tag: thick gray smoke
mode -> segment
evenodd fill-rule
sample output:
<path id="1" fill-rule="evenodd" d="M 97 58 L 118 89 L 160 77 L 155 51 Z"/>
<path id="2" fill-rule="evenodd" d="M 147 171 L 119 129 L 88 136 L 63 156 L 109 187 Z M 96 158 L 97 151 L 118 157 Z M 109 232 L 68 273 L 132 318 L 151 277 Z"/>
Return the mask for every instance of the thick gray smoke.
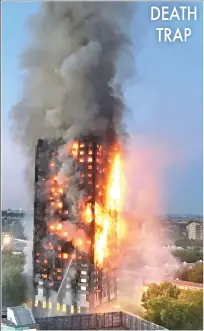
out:
<path id="1" fill-rule="evenodd" d="M 28 172 L 33 173 L 33 166 L 34 148 L 39 138 L 55 138 L 63 136 L 65 142 L 71 141 L 79 135 L 96 132 L 103 135 L 106 129 L 111 126 L 120 135 L 124 133 L 122 118 L 125 110 L 122 90 L 130 72 L 127 65 L 131 66 L 132 59 L 130 49 L 130 41 L 128 36 L 131 28 L 131 19 L 134 14 L 135 4 L 128 3 L 80 2 L 48 2 L 41 6 L 38 14 L 32 17 L 29 22 L 30 32 L 30 45 L 22 55 L 21 60 L 21 66 L 25 74 L 22 98 L 14 107 L 11 113 L 13 125 L 12 131 L 15 137 L 25 149 L 29 160 Z"/>

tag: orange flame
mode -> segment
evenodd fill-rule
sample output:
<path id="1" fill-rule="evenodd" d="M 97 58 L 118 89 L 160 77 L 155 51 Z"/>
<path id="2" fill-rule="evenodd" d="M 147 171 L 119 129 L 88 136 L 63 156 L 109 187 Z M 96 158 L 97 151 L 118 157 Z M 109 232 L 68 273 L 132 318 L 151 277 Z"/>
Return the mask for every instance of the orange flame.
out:
<path id="1" fill-rule="evenodd" d="M 121 154 L 114 148 L 108 157 L 108 161 L 111 167 L 108 179 L 107 189 L 105 193 L 105 205 L 87 203 L 84 211 L 82 214 L 82 220 L 88 224 L 91 224 L 93 219 L 92 213 L 95 212 L 95 226 L 94 249 L 94 256 L 95 262 L 100 268 L 112 253 L 112 246 L 117 247 L 117 232 L 119 239 L 122 238 L 125 232 L 124 222 L 120 220 L 121 206 L 121 194 L 122 196 L 121 187 Z M 74 234 L 68 230 L 68 232 L 61 223 L 54 222 L 49 227 L 52 232 L 54 231 L 60 237 L 72 239 L 74 246 L 81 250 L 89 250 L 92 243 L 86 236 L 78 231 Z M 66 188 L 66 184 L 60 183 L 59 182 L 55 174 L 52 178 L 50 190 L 51 192 L 52 208 L 58 209 L 59 214 L 63 207 L 63 203 L 60 197 Z M 74 142 L 71 147 L 71 155 L 76 158 L 80 153 L 79 162 L 85 162 L 82 152 L 78 149 L 84 147 L 84 144 L 80 144 L 78 142 Z M 92 169 L 92 164 L 93 160 L 92 155 L 93 151 L 89 148 L 87 162 L 88 160 L 88 169 Z M 98 196 L 102 198 L 104 194 L 103 190 L 105 183 L 97 183 Z M 107 170 L 101 168 L 102 161 L 101 157 L 97 157 L 97 169 L 102 173 Z M 88 183 L 92 184 L 92 174 L 88 172 Z M 68 259 L 69 255 L 66 253 L 62 253 L 62 259 Z M 56 196 L 55 200 L 52 196 Z M 83 174 L 81 176 L 83 180 Z"/>
<path id="2" fill-rule="evenodd" d="M 86 207 L 86 208 L 82 216 L 82 217 L 86 223 L 91 223 L 92 221 L 92 217 L 91 204 L 87 204 Z"/>
<path id="3" fill-rule="evenodd" d="M 106 203 L 104 211 L 99 204 L 95 204 L 95 220 L 96 224 L 95 241 L 95 263 L 100 266 L 102 266 L 103 262 L 110 254 L 110 247 L 109 247 L 112 243 L 117 246 L 116 237 L 117 236 L 111 233 L 117 232 L 117 218 L 119 217 L 121 197 L 121 164 L 120 155 L 117 151 L 113 160 L 111 170 L 109 176 L 108 185 L 106 195 Z"/>
<path id="4" fill-rule="evenodd" d="M 77 142 L 73 142 L 72 146 L 71 147 L 71 153 L 73 157 L 77 157 L 78 156 L 78 152 L 79 146 Z"/>

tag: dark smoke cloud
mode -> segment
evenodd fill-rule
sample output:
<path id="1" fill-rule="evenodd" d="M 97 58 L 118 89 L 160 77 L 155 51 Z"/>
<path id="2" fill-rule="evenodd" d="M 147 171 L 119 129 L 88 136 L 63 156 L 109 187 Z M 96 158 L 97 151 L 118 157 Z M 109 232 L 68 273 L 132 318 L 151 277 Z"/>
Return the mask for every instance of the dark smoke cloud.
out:
<path id="1" fill-rule="evenodd" d="M 39 12 L 29 20 L 30 36 L 30 44 L 21 56 L 21 67 L 24 72 L 24 87 L 21 99 L 13 108 L 11 112 L 12 122 L 12 133 L 25 149 L 30 161 L 28 169 L 32 169 L 34 148 L 39 138 L 54 138 L 63 136 L 67 143 L 79 135 L 94 132 L 103 135 L 105 130 L 112 125 L 119 135 L 124 134 L 123 117 L 125 109 L 123 97 L 123 87 L 130 74 L 130 68 L 133 62 L 133 58 L 130 51 L 130 42 L 129 35 L 131 28 L 131 20 L 134 14 L 136 5 L 131 3 L 77 2 L 49 2 L 41 5 Z"/>

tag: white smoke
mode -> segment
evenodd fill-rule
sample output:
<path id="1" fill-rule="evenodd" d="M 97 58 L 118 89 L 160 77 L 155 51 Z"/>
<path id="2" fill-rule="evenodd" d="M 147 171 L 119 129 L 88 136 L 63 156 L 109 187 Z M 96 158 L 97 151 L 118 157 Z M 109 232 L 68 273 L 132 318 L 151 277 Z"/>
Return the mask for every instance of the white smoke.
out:
<path id="1" fill-rule="evenodd" d="M 125 194 L 125 205 L 128 212 L 125 218 L 127 230 L 127 234 L 122 247 L 121 247 L 119 279 L 119 285 L 120 293 L 119 298 L 123 304 L 125 303 L 126 309 L 131 306 L 135 313 L 140 311 L 141 307 L 141 297 L 144 290 L 144 286 L 145 282 L 161 282 L 174 275 L 175 270 L 178 266 L 178 262 L 173 256 L 169 250 L 163 247 L 167 241 L 167 237 L 163 231 L 163 221 L 165 218 L 163 207 L 164 206 L 163 195 L 164 174 L 166 168 L 170 161 L 170 157 L 165 150 L 160 147 L 153 144 L 143 144 L 142 146 L 134 141 L 129 147 L 125 162 L 126 183 Z M 134 299 L 134 306 L 132 303 Z"/>
<path id="2" fill-rule="evenodd" d="M 24 248 L 25 263 L 24 266 L 24 272 L 26 283 L 25 285 L 27 289 L 27 297 L 29 300 L 32 296 L 33 280 L 33 262 L 32 258 L 33 246 L 33 232 L 34 228 L 33 215 L 28 215 L 26 214 L 24 218 L 23 225 L 24 231 L 24 235 L 27 241 L 27 242 Z"/>

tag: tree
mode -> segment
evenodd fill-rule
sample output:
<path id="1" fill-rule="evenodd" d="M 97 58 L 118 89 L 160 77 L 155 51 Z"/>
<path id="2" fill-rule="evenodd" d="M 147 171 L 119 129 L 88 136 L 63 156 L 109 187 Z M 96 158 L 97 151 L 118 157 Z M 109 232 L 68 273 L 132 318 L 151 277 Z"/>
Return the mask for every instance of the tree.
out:
<path id="1" fill-rule="evenodd" d="M 203 264 L 201 263 L 197 264 L 192 268 L 193 269 L 187 268 L 181 269 L 177 272 L 176 277 L 184 281 L 188 281 L 198 283 L 203 283 Z"/>
<path id="2" fill-rule="evenodd" d="M 202 330 L 202 310 L 203 304 L 202 291 L 182 291 L 177 288 L 169 282 L 165 282 L 159 285 L 153 283 L 149 288 L 146 293 L 143 293 L 142 300 L 142 305 L 145 309 L 144 318 L 164 327 L 168 329 L 175 330 L 193 329 L 194 330 L 198 329 Z"/>
<path id="3" fill-rule="evenodd" d="M 187 291 L 182 291 L 179 297 L 179 300 L 181 304 L 186 305 L 186 307 L 188 315 L 188 324 L 192 327 L 189 329 L 202 330 L 203 328 L 203 291 L 193 291 L 189 290 Z"/>
<path id="4" fill-rule="evenodd" d="M 185 237 L 182 237 L 178 239 L 174 242 L 176 246 L 178 246 L 182 247 L 186 249 L 189 247 L 191 247 L 197 249 L 201 249 L 203 246 L 203 241 L 201 240 L 197 240 L 189 239 Z"/>
<path id="5" fill-rule="evenodd" d="M 180 262 L 194 263 L 198 261 L 203 259 L 203 253 L 196 250 L 191 249 L 188 249 L 184 250 L 177 250 L 173 252 L 173 255 L 180 260 Z"/>
<path id="6" fill-rule="evenodd" d="M 171 284 L 172 283 L 165 281 L 167 282 L 164 282 L 159 285 L 155 284 L 157 283 L 152 283 L 149 287 L 147 291 L 143 293 L 142 300 L 143 304 L 142 305 L 146 310 L 149 299 L 153 298 L 151 297 L 157 298 L 163 296 L 165 296 L 176 299 L 180 293 L 180 291 L 176 286 Z"/>
<path id="7" fill-rule="evenodd" d="M 24 257 L 23 255 L 19 255 L 15 256 L 10 252 L 5 252 L 4 254 L 3 252 L 2 267 L 2 302 L 3 306 L 7 307 L 8 306 L 12 306 L 19 305 L 25 302 L 26 297 L 26 293 L 25 278 L 23 274 L 24 262 Z"/>

